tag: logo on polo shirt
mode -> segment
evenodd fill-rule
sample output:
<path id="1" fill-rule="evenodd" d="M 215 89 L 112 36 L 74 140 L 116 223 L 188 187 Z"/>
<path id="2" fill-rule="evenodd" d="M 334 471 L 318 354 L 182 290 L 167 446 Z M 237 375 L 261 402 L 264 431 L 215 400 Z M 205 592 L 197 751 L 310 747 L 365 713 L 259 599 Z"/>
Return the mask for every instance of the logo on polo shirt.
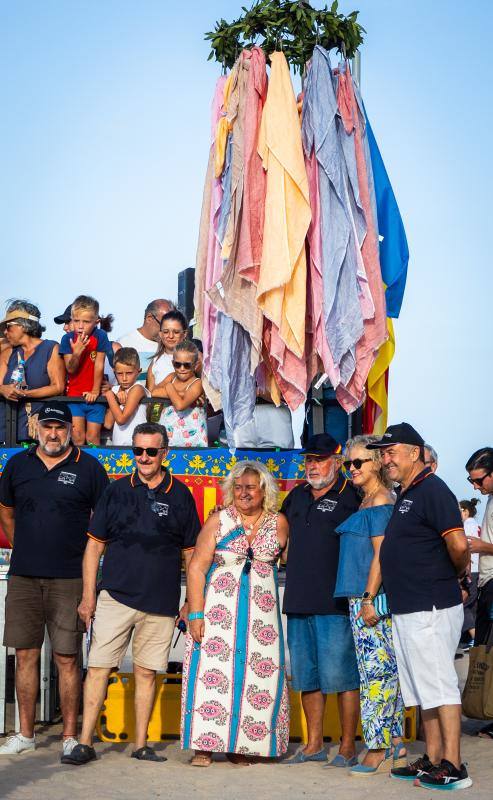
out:
<path id="1" fill-rule="evenodd" d="M 409 512 L 414 501 L 405 499 L 406 500 L 403 500 L 399 508 L 399 513 L 404 514 Z"/>
<path id="2" fill-rule="evenodd" d="M 317 505 L 316 509 L 325 512 L 333 512 L 337 505 L 339 501 L 328 499 L 324 499 Z"/>
<path id="3" fill-rule="evenodd" d="M 73 473 L 63 471 L 59 474 L 58 481 L 66 485 L 72 485 L 76 482 L 77 475 Z"/>
<path id="4" fill-rule="evenodd" d="M 158 502 L 154 501 L 151 505 L 151 510 L 160 517 L 168 516 L 169 506 L 168 504 Z"/>

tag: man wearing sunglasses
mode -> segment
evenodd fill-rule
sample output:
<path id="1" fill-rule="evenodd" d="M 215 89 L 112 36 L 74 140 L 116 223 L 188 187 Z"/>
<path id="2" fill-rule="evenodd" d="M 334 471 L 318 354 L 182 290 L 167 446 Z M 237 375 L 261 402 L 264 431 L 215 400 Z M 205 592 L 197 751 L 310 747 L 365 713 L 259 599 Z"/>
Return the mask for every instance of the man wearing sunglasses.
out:
<path id="1" fill-rule="evenodd" d="M 81 765 L 96 759 L 92 738 L 98 715 L 105 698 L 110 671 L 121 664 L 133 633 L 136 737 L 133 758 L 154 762 L 167 760 L 147 745 L 147 730 L 154 702 L 156 672 L 166 670 L 175 623 L 179 608 L 182 551 L 187 569 L 200 527 L 197 511 L 191 492 L 161 465 L 168 452 L 168 440 L 165 428 L 157 423 L 143 423 L 135 427 L 132 446 L 137 470 L 130 476 L 114 481 L 103 495 L 91 521 L 83 566 L 83 597 L 78 611 L 88 631 L 94 618 L 87 676 L 84 688 L 84 708 L 82 730 L 78 745 L 62 763 Z M 100 593 L 96 603 L 96 579 L 100 558 L 105 550 Z"/>
<path id="2" fill-rule="evenodd" d="M 479 590 L 475 634 L 475 644 L 479 645 L 493 642 L 493 624 L 493 447 L 484 447 L 472 454 L 466 465 L 466 469 L 469 474 L 468 479 L 472 486 L 488 499 L 481 527 L 481 533 L 480 538 L 472 537 L 468 539 L 470 553 L 479 553 L 479 575 L 478 584 Z M 493 722 L 481 730 L 479 735 L 493 739 Z"/>
<path id="3" fill-rule="evenodd" d="M 461 713 L 461 698 L 454 663 L 455 653 L 460 639 L 464 615 L 458 576 L 464 573 L 468 562 L 468 549 L 457 500 L 445 483 L 425 465 L 425 443 L 422 437 L 408 422 L 388 427 L 382 438 L 366 447 L 380 449 L 382 462 L 389 479 L 400 487 L 380 551 L 382 579 L 392 613 L 393 639 L 403 700 L 406 706 L 421 706 L 427 753 L 405 767 L 390 770 L 393 778 L 417 782 L 422 788 L 449 790 L 469 787 L 472 782 L 460 757 Z"/>
<path id="4" fill-rule="evenodd" d="M 334 598 L 339 558 L 339 538 L 334 529 L 359 508 L 360 500 L 355 489 L 340 473 L 341 447 L 329 433 L 311 436 L 304 451 L 306 484 L 294 488 L 287 497 L 281 509 L 289 521 L 290 532 L 283 611 L 287 616 L 287 634 L 291 668 L 292 688 L 301 694 L 308 732 L 308 744 L 285 763 L 297 764 L 309 761 L 328 762 L 323 742 L 323 721 L 327 694 L 337 693 L 342 733 L 339 752 L 327 766 L 343 768 L 357 764 L 354 743 L 359 712 L 359 675 L 348 613 L 348 604 L 346 598 Z"/>
<path id="5" fill-rule="evenodd" d="M 137 350 L 141 367 L 141 372 L 139 375 L 138 382 L 145 386 L 147 370 L 151 359 L 156 353 L 160 339 L 160 322 L 163 316 L 171 310 L 175 309 L 174 305 L 170 300 L 164 299 L 155 299 L 148 304 L 144 312 L 144 318 L 142 326 L 129 333 L 122 336 L 118 340 L 122 347 L 131 347 Z"/>

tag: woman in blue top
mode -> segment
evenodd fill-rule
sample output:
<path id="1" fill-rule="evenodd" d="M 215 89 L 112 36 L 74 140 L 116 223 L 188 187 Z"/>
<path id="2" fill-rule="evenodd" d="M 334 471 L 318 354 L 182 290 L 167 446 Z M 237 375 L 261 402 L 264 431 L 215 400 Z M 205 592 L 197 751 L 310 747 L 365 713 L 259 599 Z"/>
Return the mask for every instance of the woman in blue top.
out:
<path id="1" fill-rule="evenodd" d="M 358 436 L 348 441 L 346 447 L 347 459 L 344 463 L 354 485 L 363 494 L 360 509 L 343 522 L 335 531 L 341 536 L 338 573 L 334 597 L 349 597 L 350 616 L 360 676 L 360 698 L 362 729 L 368 750 L 362 762 L 350 770 L 351 776 L 364 777 L 388 771 L 393 767 L 407 765 L 406 750 L 402 740 L 404 709 L 399 685 L 397 667 L 393 646 L 391 617 L 382 587 L 379 557 L 380 548 L 395 499 L 382 467 L 379 450 L 367 450 L 366 446 L 379 437 Z"/>
<path id="2" fill-rule="evenodd" d="M 43 403 L 39 400 L 63 394 L 65 383 L 65 370 L 63 362 L 59 355 L 58 342 L 41 338 L 45 328 L 41 324 L 39 307 L 23 300 L 11 300 L 5 318 L 0 321 L 0 334 L 5 335 L 9 346 L 2 351 L 0 358 L 0 398 L 12 402 L 19 402 L 17 441 L 35 438 L 37 413 Z M 0 402 L 0 442 L 5 439 L 5 403 Z M 17 374 L 19 381 L 12 378 Z"/>

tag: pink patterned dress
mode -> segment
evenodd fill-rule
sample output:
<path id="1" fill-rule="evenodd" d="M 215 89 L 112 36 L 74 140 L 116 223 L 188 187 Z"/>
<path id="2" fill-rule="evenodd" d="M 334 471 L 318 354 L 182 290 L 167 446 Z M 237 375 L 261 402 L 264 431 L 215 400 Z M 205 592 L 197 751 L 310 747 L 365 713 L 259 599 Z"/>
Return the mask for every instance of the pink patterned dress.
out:
<path id="1" fill-rule="evenodd" d="M 231 506 L 221 511 L 214 560 L 207 577 L 205 593 L 205 634 L 201 645 L 194 642 L 188 633 L 183 668 L 181 748 L 271 757 L 279 756 L 287 750 L 289 739 L 289 705 L 285 671 L 284 645 L 279 604 L 276 562 L 281 550 L 277 536 L 277 514 L 267 513 L 256 536 L 250 546 L 236 508 Z"/>

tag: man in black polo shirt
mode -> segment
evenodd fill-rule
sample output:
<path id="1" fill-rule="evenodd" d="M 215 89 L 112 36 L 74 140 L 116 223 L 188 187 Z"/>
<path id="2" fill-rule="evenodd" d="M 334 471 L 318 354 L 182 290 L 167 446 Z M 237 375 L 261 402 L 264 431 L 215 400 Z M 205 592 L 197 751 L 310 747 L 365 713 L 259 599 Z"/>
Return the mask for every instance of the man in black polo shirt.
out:
<path id="1" fill-rule="evenodd" d="M 154 702 L 156 670 L 165 671 L 179 605 L 182 550 L 187 570 L 200 527 L 196 506 L 189 490 L 161 466 L 167 452 L 168 439 L 165 427 L 155 423 L 144 423 L 136 426 L 133 435 L 133 451 L 138 469 L 132 476 L 119 479 L 108 487 L 91 522 L 83 568 L 84 590 L 79 612 L 89 630 L 94 615 L 92 642 L 88 660 L 88 672 L 84 688 L 84 712 L 80 743 L 62 762 L 80 765 L 96 759 L 92 739 L 98 715 L 105 698 L 109 673 L 122 661 L 134 630 L 133 649 L 135 692 L 136 748 L 131 757 L 148 761 L 165 761 L 147 743 L 147 730 Z M 96 605 L 96 577 L 100 558 L 105 548 L 101 589 Z"/>
<path id="2" fill-rule="evenodd" d="M 328 766 L 343 767 L 356 765 L 354 741 L 359 714 L 359 690 L 360 682 L 348 613 L 347 599 L 334 597 L 339 557 L 339 537 L 334 532 L 336 527 L 359 508 L 360 500 L 354 488 L 339 474 L 341 446 L 327 433 L 313 436 L 304 451 L 307 483 L 292 490 L 281 508 L 289 521 L 290 531 L 283 610 L 287 615 L 287 629 L 293 690 L 302 691 L 302 702 L 308 728 L 308 743 L 286 762 L 294 764 L 310 761 L 327 762 L 327 754 L 323 747 L 323 723 L 326 695 L 337 692 L 342 735 L 339 753 Z"/>
<path id="3" fill-rule="evenodd" d="M 68 754 L 75 745 L 80 691 L 80 671 L 78 664 L 83 629 L 76 611 L 82 595 L 82 562 L 90 516 L 108 483 L 106 472 L 96 459 L 71 444 L 71 412 L 67 405 L 53 401 L 46 404 L 40 410 L 38 420 L 38 444 L 14 456 L 7 462 L 0 481 L 0 521 L 13 547 L 9 572 L 5 619 L 4 646 L 16 648 L 16 688 L 19 708 L 20 730 L 0 747 L 0 755 L 11 755 L 35 748 L 34 728 L 36 701 L 39 688 L 39 656 L 47 626 L 59 675 L 60 698 L 63 720 L 63 753 Z"/>
<path id="4" fill-rule="evenodd" d="M 410 424 L 402 423 L 388 428 L 380 441 L 368 446 L 381 448 L 383 464 L 391 480 L 399 484 L 400 488 L 380 551 L 382 578 L 392 613 L 394 644 L 403 699 L 406 706 L 421 705 L 427 753 L 404 768 L 391 770 L 392 777 L 409 780 L 417 780 L 423 788 L 434 789 L 467 788 L 472 782 L 460 758 L 461 700 L 454 660 L 463 625 L 463 608 L 458 576 L 468 564 L 468 548 L 457 500 L 446 484 L 425 465 L 424 440 Z"/>

